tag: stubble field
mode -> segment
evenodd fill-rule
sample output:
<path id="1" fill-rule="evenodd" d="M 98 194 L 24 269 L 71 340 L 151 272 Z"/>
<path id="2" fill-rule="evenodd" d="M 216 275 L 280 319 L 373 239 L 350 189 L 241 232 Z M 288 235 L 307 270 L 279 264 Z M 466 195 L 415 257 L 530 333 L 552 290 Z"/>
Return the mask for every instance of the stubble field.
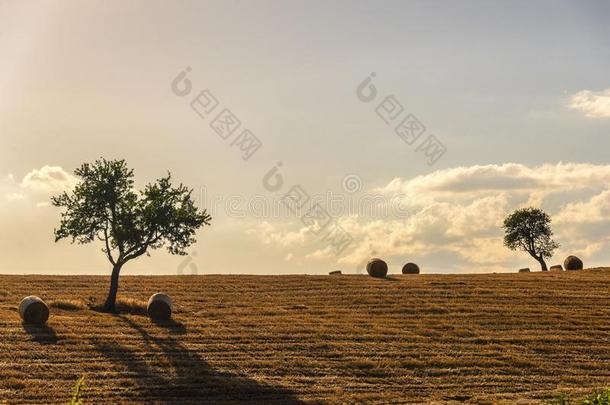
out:
<path id="1" fill-rule="evenodd" d="M 365 402 L 406 403 L 538 403 L 563 391 L 580 397 L 594 388 L 610 387 L 610 268 L 576 272 L 519 274 L 390 276 L 386 281 L 363 276 L 233 276 L 122 277 L 118 296 L 144 303 L 153 292 L 162 291 L 171 295 L 175 303 L 175 322 L 156 325 L 142 314 L 107 315 L 89 308 L 102 300 L 109 279 L 105 277 L 0 276 L 0 403 L 68 403 L 73 382 L 85 374 L 87 403 L 342 403 Z M 36 294 L 54 305 L 47 329 L 23 326 L 16 309 L 22 296 Z"/>

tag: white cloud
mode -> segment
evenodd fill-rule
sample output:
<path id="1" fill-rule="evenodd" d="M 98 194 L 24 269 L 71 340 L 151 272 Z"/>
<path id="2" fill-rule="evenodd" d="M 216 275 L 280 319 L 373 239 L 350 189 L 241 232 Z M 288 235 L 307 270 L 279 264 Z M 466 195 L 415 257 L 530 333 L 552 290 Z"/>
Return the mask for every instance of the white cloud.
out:
<path id="1" fill-rule="evenodd" d="M 285 247 L 296 246 L 301 246 L 304 244 L 306 235 L 308 232 L 308 227 L 303 227 L 296 231 L 285 231 L 279 230 L 277 226 L 265 221 L 253 227 L 246 230 L 246 233 L 257 237 L 265 244 L 274 244 Z"/>
<path id="2" fill-rule="evenodd" d="M 385 186 L 375 191 L 391 195 L 399 194 L 404 195 L 411 204 L 425 203 L 439 199 L 470 200 L 474 197 L 487 195 L 491 193 L 508 192 L 514 195 L 536 195 L 540 198 L 554 191 L 561 190 L 565 191 L 588 187 L 598 187 L 602 183 L 610 183 L 610 165 L 598 165 L 560 162 L 556 164 L 546 164 L 534 167 L 530 167 L 520 164 L 512 163 L 459 167 L 436 171 L 432 173 L 407 180 L 396 178 Z"/>
<path id="3" fill-rule="evenodd" d="M 17 182 L 13 174 L 9 174 L 3 177 L 0 183 L 0 195 L 4 194 L 5 200 L 13 202 L 23 201 L 32 203 L 39 207 L 49 206 L 50 197 L 63 191 L 71 190 L 76 184 L 78 180 L 59 166 L 50 166 L 46 165 L 38 169 L 34 169 L 27 173 L 20 182 Z"/>
<path id="4" fill-rule="evenodd" d="M 419 257 L 436 254 L 441 252 L 453 254 L 468 261 L 479 264 L 498 263 L 506 259 L 508 252 L 499 252 L 498 246 L 492 246 L 494 241 L 502 246 L 502 239 L 498 239 L 499 229 L 507 211 L 508 201 L 506 193 L 484 197 L 465 204 L 453 203 L 442 201 L 433 202 L 423 207 L 412 216 L 404 220 L 380 220 L 368 221 L 363 218 L 351 218 L 341 221 L 341 226 L 349 232 L 357 241 L 355 249 L 340 259 L 340 263 L 355 265 L 372 256 L 377 255 L 387 257 Z"/>
<path id="5" fill-rule="evenodd" d="M 579 253 L 589 255 L 599 251 L 606 242 L 600 242 L 604 234 L 610 234 L 610 165 L 559 163 L 530 167 L 517 163 L 452 168 L 407 180 L 396 178 L 379 191 L 388 194 L 404 194 L 406 201 L 416 208 L 416 213 L 404 221 L 384 221 L 375 225 L 381 232 L 371 229 L 371 223 L 360 223 L 359 227 L 371 236 L 360 241 L 357 248 L 341 260 L 347 263 L 357 263 L 372 250 L 392 256 L 418 255 L 422 256 L 450 252 L 474 266 L 493 268 L 503 264 L 510 265 L 517 258 L 516 254 L 503 247 L 501 226 L 504 217 L 515 209 L 528 205 L 542 207 L 552 215 L 554 228 L 562 247 L 558 254 Z M 588 193 L 595 193 L 587 201 L 579 200 Z"/>
<path id="6" fill-rule="evenodd" d="M 595 118 L 605 118 L 610 117 L 610 89 L 599 91 L 594 91 L 584 90 L 577 93 L 571 97 L 569 106 L 584 113 L 586 117 Z"/>
<path id="7" fill-rule="evenodd" d="M 465 244 L 452 247 L 456 253 L 468 262 L 481 267 L 488 268 L 492 266 L 509 262 L 514 260 L 517 254 L 504 247 L 502 237 L 488 237 L 486 238 L 474 238 L 466 242 Z"/>
<path id="8" fill-rule="evenodd" d="M 59 166 L 50 166 L 46 165 L 39 169 L 34 169 L 24 176 L 23 180 L 21 182 L 21 187 L 26 189 L 50 192 L 58 192 L 70 190 L 75 186 L 78 180 Z"/>
<path id="9" fill-rule="evenodd" d="M 556 221 L 560 223 L 592 223 L 610 220 L 610 190 L 605 190 L 600 193 L 592 197 L 586 201 L 571 202 L 565 205 L 556 217 Z"/>
<path id="10" fill-rule="evenodd" d="M 9 193 L 5 195 L 6 200 L 11 201 L 17 201 L 24 200 L 27 198 L 24 194 L 20 193 L 18 193 L 12 192 L 14 193 Z"/>
<path id="11" fill-rule="evenodd" d="M 305 258 L 308 259 L 327 259 L 331 258 L 335 256 L 335 252 L 331 246 L 327 246 L 327 247 L 320 249 L 318 249 L 311 253 L 306 255 Z"/>
<path id="12" fill-rule="evenodd" d="M 561 163 L 531 166 L 514 163 L 451 168 L 408 179 L 396 178 L 376 191 L 386 195 L 400 196 L 413 214 L 406 218 L 373 218 L 354 215 L 335 219 L 354 239 L 353 246 L 337 260 L 329 247 L 311 249 L 316 239 L 312 238 L 305 243 L 306 228 L 302 228 L 297 232 L 281 231 L 267 223 L 260 225 L 257 234 L 262 235 L 264 243 L 274 243 L 280 246 L 294 246 L 296 241 L 301 248 L 311 250 L 302 256 L 307 260 L 326 260 L 349 266 L 359 265 L 371 257 L 378 256 L 399 262 L 407 259 L 420 261 L 429 269 L 433 267 L 438 271 L 469 271 L 473 272 L 509 270 L 513 271 L 519 263 L 531 263 L 528 254 L 510 251 L 503 246 L 502 222 L 509 213 L 518 208 L 530 205 L 544 208 L 551 215 L 557 239 L 562 246 L 553 261 L 561 262 L 564 256 L 571 254 L 582 254 L 585 259 L 608 246 L 610 240 L 610 165 Z M 437 261 L 437 267 L 427 265 L 432 261 Z M 534 269 L 537 263 L 530 264 Z"/>
<path id="13" fill-rule="evenodd" d="M 561 252 L 568 254 L 575 254 L 587 257 L 608 249 L 610 246 L 610 189 L 605 189 L 587 199 L 570 202 L 562 206 L 560 210 L 554 216 L 554 220 L 558 228 L 558 239 L 571 241 L 569 246 L 572 251 L 568 252 L 562 247 Z"/>

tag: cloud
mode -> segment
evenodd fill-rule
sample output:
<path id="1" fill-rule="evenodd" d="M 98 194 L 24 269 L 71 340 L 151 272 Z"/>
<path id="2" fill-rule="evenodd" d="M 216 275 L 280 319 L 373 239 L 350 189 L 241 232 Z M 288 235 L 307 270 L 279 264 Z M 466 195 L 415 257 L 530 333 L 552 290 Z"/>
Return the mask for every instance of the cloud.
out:
<path id="1" fill-rule="evenodd" d="M 13 203 L 22 202 L 32 203 L 39 207 L 45 207 L 50 205 L 49 202 L 50 196 L 57 194 L 63 191 L 71 190 L 76 184 L 78 180 L 59 166 L 52 166 L 46 165 L 38 169 L 33 169 L 24 176 L 20 182 L 16 182 L 14 174 L 9 174 L 3 177 L 0 183 L 0 195 L 4 195 L 5 200 Z"/>
<path id="2" fill-rule="evenodd" d="M 569 106 L 584 113 L 585 116 L 591 118 L 606 118 L 610 117 L 610 89 L 594 92 L 596 91 L 583 90 L 571 96 Z"/>
<path id="3" fill-rule="evenodd" d="M 308 232 L 308 227 L 303 227 L 296 231 L 285 231 L 279 230 L 277 226 L 266 221 L 263 222 L 246 230 L 247 235 L 253 235 L 260 239 L 265 244 L 275 244 L 283 247 L 300 246 L 304 245 L 306 235 Z"/>
<path id="4" fill-rule="evenodd" d="M 58 192 L 70 190 L 76 185 L 77 179 L 62 168 L 58 166 L 50 166 L 46 165 L 39 169 L 34 169 L 25 175 L 20 184 L 22 188 L 33 190 L 37 190 L 51 192 Z"/>
<path id="5" fill-rule="evenodd" d="M 5 195 L 6 200 L 11 201 L 17 201 L 24 200 L 27 198 L 24 194 L 20 193 L 9 193 Z"/>
<path id="6" fill-rule="evenodd" d="M 556 217 L 556 222 L 561 223 L 571 224 L 578 223 L 597 223 L 610 220 L 610 190 L 605 190 L 585 201 L 579 201 L 566 204 Z"/>
<path id="7" fill-rule="evenodd" d="M 511 251 L 504 247 L 502 225 L 504 218 L 515 209 L 531 205 L 542 208 L 551 215 L 556 236 L 562 247 L 557 253 L 557 257 L 573 254 L 582 254 L 586 258 L 604 249 L 610 242 L 610 165 L 598 165 L 560 162 L 535 166 L 512 163 L 458 167 L 441 170 L 409 179 L 396 178 L 374 191 L 384 195 L 399 196 L 412 214 L 405 218 L 378 218 L 356 215 L 336 218 L 340 226 L 354 238 L 354 243 L 338 260 L 327 246 L 312 248 L 315 238 L 306 241 L 306 229 L 289 232 L 290 224 L 280 233 L 278 225 L 262 224 L 257 233 L 263 236 L 263 241 L 281 246 L 293 246 L 297 242 L 302 249 L 309 249 L 302 256 L 307 260 L 325 260 L 348 266 L 359 265 L 375 255 L 390 261 L 401 262 L 408 260 L 423 262 L 429 271 L 468 271 L 473 272 L 511 270 L 522 264 L 528 265 L 531 260 L 527 254 Z"/>
<path id="8" fill-rule="evenodd" d="M 562 248 L 562 253 L 582 255 L 584 257 L 589 257 L 602 251 L 610 246 L 610 190 L 606 189 L 587 199 L 571 202 L 564 205 L 554 217 L 554 221 L 557 225 L 558 229 L 557 237 L 561 240 L 566 240 L 570 241 L 569 247 L 572 249 L 572 253 Z"/>
<path id="9" fill-rule="evenodd" d="M 493 268 L 503 265 L 511 267 L 517 255 L 502 246 L 502 221 L 507 214 L 520 207 L 532 205 L 548 210 L 553 219 L 553 227 L 564 248 L 557 254 L 579 252 L 590 254 L 599 251 L 604 245 L 604 235 L 610 234 L 610 165 L 559 163 L 531 167 L 516 163 L 450 168 L 410 179 L 396 178 L 377 191 L 387 194 L 402 194 L 416 214 L 402 221 L 368 221 L 364 218 L 344 225 L 359 238 L 358 246 L 340 260 L 345 263 L 358 263 L 373 251 L 395 257 L 435 255 L 442 252 L 451 253 L 475 267 L 482 266 Z"/>
<path id="10" fill-rule="evenodd" d="M 331 258 L 335 256 L 335 252 L 331 246 L 327 246 L 327 247 L 320 249 L 318 249 L 311 253 L 306 255 L 305 258 L 308 259 L 327 259 Z"/>
<path id="11" fill-rule="evenodd" d="M 439 199 L 470 200 L 475 196 L 489 195 L 490 193 L 509 192 L 514 195 L 545 195 L 551 192 L 561 190 L 565 191 L 590 187 L 598 187 L 600 183 L 610 182 L 610 165 L 598 165 L 575 163 L 564 163 L 560 162 L 556 164 L 548 164 L 532 167 L 516 163 L 494 164 L 452 168 L 438 171 L 411 179 L 395 178 L 385 186 L 375 190 L 383 194 L 395 195 L 399 194 L 405 196 L 408 202 L 413 204 L 430 202 Z"/>
<path id="12" fill-rule="evenodd" d="M 500 226 L 507 211 L 508 203 L 508 194 L 502 193 L 488 196 L 463 204 L 437 201 L 424 206 L 412 216 L 404 220 L 382 220 L 368 221 L 364 218 L 351 218 L 341 221 L 341 226 L 349 232 L 357 241 L 355 249 L 340 259 L 341 264 L 355 265 L 374 255 L 389 257 L 422 257 L 443 252 L 453 254 L 470 262 L 479 264 L 499 263 L 506 259 L 507 254 L 498 253 L 498 246 L 488 249 L 494 241 L 502 246 L 502 239 L 498 238 Z"/>

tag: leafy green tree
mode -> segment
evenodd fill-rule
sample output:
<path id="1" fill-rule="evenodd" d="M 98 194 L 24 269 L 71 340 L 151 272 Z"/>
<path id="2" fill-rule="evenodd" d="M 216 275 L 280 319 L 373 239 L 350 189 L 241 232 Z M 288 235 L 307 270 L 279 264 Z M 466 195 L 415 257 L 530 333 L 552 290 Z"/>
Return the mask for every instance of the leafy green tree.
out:
<path id="1" fill-rule="evenodd" d="M 521 250 L 527 252 L 540 263 L 542 271 L 547 271 L 547 265 L 544 259 L 552 257 L 554 250 L 558 248 L 559 244 L 552 239 L 553 233 L 550 226 L 551 220 L 548 214 L 538 208 L 528 207 L 530 208 L 518 209 L 504 219 L 503 227 L 505 231 L 504 242 L 505 246 L 512 250 Z"/>
<path id="2" fill-rule="evenodd" d="M 55 229 L 55 242 L 67 237 L 80 244 L 90 243 L 97 239 L 104 243 L 102 250 L 113 267 L 108 296 L 104 305 L 104 311 L 116 312 L 116 299 L 121 268 L 128 262 L 163 246 L 172 254 L 185 255 L 185 249 L 197 241 L 194 236 L 197 229 L 204 225 L 210 225 L 211 217 L 205 210 L 199 211 L 191 198 L 192 190 L 182 185 L 175 187 L 171 185 L 171 174 L 145 186 L 144 190 L 138 192 L 134 191 L 133 170 L 129 169 L 124 160 L 112 160 L 100 159 L 91 164 L 86 163 L 74 171 L 76 176 L 81 180 L 70 194 L 66 192 L 52 198 L 52 205 L 66 209 L 62 212 L 59 229 Z"/>

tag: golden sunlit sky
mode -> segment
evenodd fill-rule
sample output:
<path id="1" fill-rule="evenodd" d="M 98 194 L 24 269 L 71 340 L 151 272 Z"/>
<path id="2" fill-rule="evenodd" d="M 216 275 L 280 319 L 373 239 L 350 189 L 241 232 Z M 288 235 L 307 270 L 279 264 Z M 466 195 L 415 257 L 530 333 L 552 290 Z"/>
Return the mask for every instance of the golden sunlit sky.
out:
<path id="1" fill-rule="evenodd" d="M 0 1 L 0 253 L 0 273 L 106 274 L 110 267 L 97 244 L 79 246 L 52 240 L 60 211 L 49 204 L 51 196 L 75 186 L 74 168 L 98 158 L 124 158 L 135 171 L 138 188 L 171 170 L 175 180 L 193 188 L 196 201 L 214 215 L 212 226 L 202 230 L 188 257 L 176 257 L 159 250 L 126 266 L 122 274 L 230 273 L 321 274 L 338 269 L 348 273 L 361 271 L 363 262 L 374 255 L 385 259 L 395 273 L 407 261 L 417 262 L 424 272 L 502 272 L 528 266 L 537 270 L 536 261 L 502 247 L 502 219 L 516 208 L 533 205 L 550 213 L 560 248 L 548 264 L 561 263 L 567 254 L 581 255 L 586 266 L 607 265 L 610 258 L 610 23 L 610 4 L 602 1 L 519 1 L 502 3 L 482 1 L 304 1 L 178 1 Z M 300 189 L 329 214 L 329 227 L 317 233 L 283 204 L 282 195 Z M 218 133 L 213 122 L 226 108 L 240 123 L 232 133 Z M 262 143 L 258 149 L 242 150 L 244 129 Z M 421 131 L 402 133 L 400 125 L 415 122 Z M 351 243 L 340 246 L 336 231 Z"/>

